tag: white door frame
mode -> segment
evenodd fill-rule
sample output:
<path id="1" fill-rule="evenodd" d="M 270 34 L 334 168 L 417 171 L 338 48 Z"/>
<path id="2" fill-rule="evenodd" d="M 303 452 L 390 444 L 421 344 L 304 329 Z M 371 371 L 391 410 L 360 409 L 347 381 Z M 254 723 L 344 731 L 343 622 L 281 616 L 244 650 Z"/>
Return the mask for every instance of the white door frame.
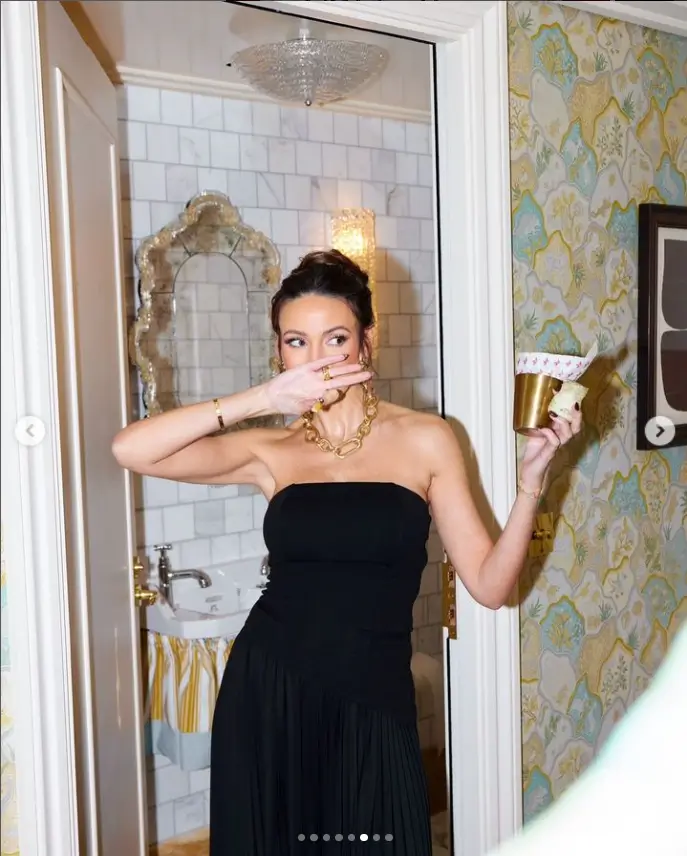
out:
<path id="1" fill-rule="evenodd" d="M 2 2 L 2 367 L 3 515 L 13 621 L 10 629 L 15 691 L 15 746 L 18 774 L 21 850 L 36 856 L 74 856 L 77 851 L 77 820 L 69 624 L 67 616 L 63 506 L 46 169 L 36 0 Z M 442 294 L 440 339 L 443 359 L 443 401 L 446 414 L 462 423 L 479 466 L 483 490 L 498 522 L 504 524 L 515 495 L 516 467 L 514 439 L 510 427 L 513 366 L 506 3 L 493 0 L 454 2 L 334 2 L 274 2 L 257 4 L 385 32 L 422 38 L 437 44 L 436 78 L 439 164 Z M 460 639 L 451 646 L 453 797 L 458 831 L 454 856 L 478 856 L 518 829 L 521 822 L 521 768 L 519 622 L 517 609 L 488 610 L 476 605 L 462 588 L 459 594 Z M 680 22 L 618 1 L 567 4 L 681 34 L 687 30 Z M 14 439 L 15 420 L 25 415 L 39 416 L 47 427 L 44 441 L 34 448 L 21 447 Z"/>
<path id="2" fill-rule="evenodd" d="M 67 594 L 55 338 L 44 126 L 43 121 L 37 3 L 20 1 L 1 3 L 1 98 L 2 240 L 1 385 L 3 522 L 11 615 L 10 638 L 14 692 L 14 729 L 21 851 L 34 856 L 74 856 L 78 851 L 74 729 Z M 42 419 L 46 430 L 44 441 L 32 448 L 20 445 L 13 436 L 17 419 L 29 415 Z"/>
<path id="3" fill-rule="evenodd" d="M 441 397 L 446 416 L 463 426 L 469 460 L 478 462 L 483 491 L 498 521 L 504 525 L 516 494 L 515 436 L 511 427 L 513 344 L 506 14 L 504 2 L 271 2 L 254 4 L 375 30 L 416 37 L 436 43 L 436 153 L 438 157 L 438 187 L 435 201 L 440 243 L 441 302 L 438 314 L 440 352 L 443 365 Z M 449 741 L 452 792 L 454 856 L 480 856 L 520 828 L 522 815 L 519 617 L 517 607 L 495 611 L 479 606 L 462 587 L 458 594 L 459 640 L 449 643 L 449 680 L 450 684 Z"/>

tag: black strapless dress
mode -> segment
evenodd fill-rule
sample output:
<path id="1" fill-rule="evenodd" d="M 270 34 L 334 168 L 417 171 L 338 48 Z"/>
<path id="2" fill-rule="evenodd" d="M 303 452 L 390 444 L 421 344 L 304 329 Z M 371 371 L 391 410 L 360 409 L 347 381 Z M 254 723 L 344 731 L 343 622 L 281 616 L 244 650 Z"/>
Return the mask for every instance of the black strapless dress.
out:
<path id="1" fill-rule="evenodd" d="M 212 732 L 210 826 L 210 856 L 432 856 L 429 807 L 417 727 L 414 688 L 410 667 L 412 610 L 427 559 L 426 544 L 431 520 L 426 502 L 415 492 L 390 482 L 293 484 L 274 496 L 265 514 L 264 531 L 270 558 L 270 581 L 233 645 L 217 701 Z"/>

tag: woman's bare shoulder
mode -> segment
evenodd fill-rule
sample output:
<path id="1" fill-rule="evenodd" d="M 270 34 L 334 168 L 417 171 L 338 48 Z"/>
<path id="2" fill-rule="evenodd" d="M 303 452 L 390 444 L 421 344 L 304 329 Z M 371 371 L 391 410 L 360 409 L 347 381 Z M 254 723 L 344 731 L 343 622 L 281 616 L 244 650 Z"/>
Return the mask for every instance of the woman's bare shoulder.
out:
<path id="1" fill-rule="evenodd" d="M 406 430 L 415 430 L 425 432 L 444 431 L 447 424 L 443 418 L 437 414 L 396 405 L 386 401 L 381 401 L 379 407 L 379 411 L 383 421 Z"/>
<path id="2" fill-rule="evenodd" d="M 394 434 L 393 443 L 410 444 L 414 454 L 429 455 L 428 460 L 433 460 L 444 453 L 455 450 L 456 440 L 452 429 L 448 422 L 438 414 L 399 406 L 384 401 L 380 406 L 380 413 L 383 417 L 384 421 Z"/>

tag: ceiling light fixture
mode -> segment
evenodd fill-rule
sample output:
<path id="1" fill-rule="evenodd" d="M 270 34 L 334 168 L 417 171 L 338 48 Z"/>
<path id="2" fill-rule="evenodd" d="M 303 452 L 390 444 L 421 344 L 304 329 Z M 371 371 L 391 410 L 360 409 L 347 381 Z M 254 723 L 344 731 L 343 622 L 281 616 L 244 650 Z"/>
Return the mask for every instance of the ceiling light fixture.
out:
<path id="1" fill-rule="evenodd" d="M 311 36 L 307 24 L 302 24 L 298 38 L 277 43 L 258 45 L 243 49 L 233 56 L 231 63 L 252 87 L 280 101 L 304 104 L 308 106 L 325 104 L 350 96 L 383 71 L 388 61 L 388 52 L 379 46 L 353 41 L 315 39 Z"/>

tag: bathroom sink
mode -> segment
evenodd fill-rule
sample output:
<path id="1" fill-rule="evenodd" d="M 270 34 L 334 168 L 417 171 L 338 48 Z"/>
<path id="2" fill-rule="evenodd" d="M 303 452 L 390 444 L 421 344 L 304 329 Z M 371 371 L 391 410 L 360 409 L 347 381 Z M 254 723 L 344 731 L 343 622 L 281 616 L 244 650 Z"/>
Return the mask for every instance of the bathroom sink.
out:
<path id="1" fill-rule="evenodd" d="M 201 588 L 194 579 L 180 579 L 173 582 L 171 604 L 160 598 L 157 603 L 145 609 L 142 616 L 142 625 L 145 629 L 164 635 L 188 639 L 224 637 L 233 637 L 240 631 L 250 610 L 262 594 L 264 578 L 260 574 L 261 558 L 252 558 L 210 567 L 205 570 L 213 582 L 208 588 Z M 150 580 L 151 587 L 155 587 L 154 581 Z"/>
<path id="2" fill-rule="evenodd" d="M 160 601 L 144 611 L 142 619 L 142 625 L 145 629 L 164 635 L 187 639 L 210 638 L 231 638 L 237 635 L 241 629 L 248 615 L 247 611 L 223 615 L 205 614 L 182 608 L 173 609 L 166 603 Z"/>

